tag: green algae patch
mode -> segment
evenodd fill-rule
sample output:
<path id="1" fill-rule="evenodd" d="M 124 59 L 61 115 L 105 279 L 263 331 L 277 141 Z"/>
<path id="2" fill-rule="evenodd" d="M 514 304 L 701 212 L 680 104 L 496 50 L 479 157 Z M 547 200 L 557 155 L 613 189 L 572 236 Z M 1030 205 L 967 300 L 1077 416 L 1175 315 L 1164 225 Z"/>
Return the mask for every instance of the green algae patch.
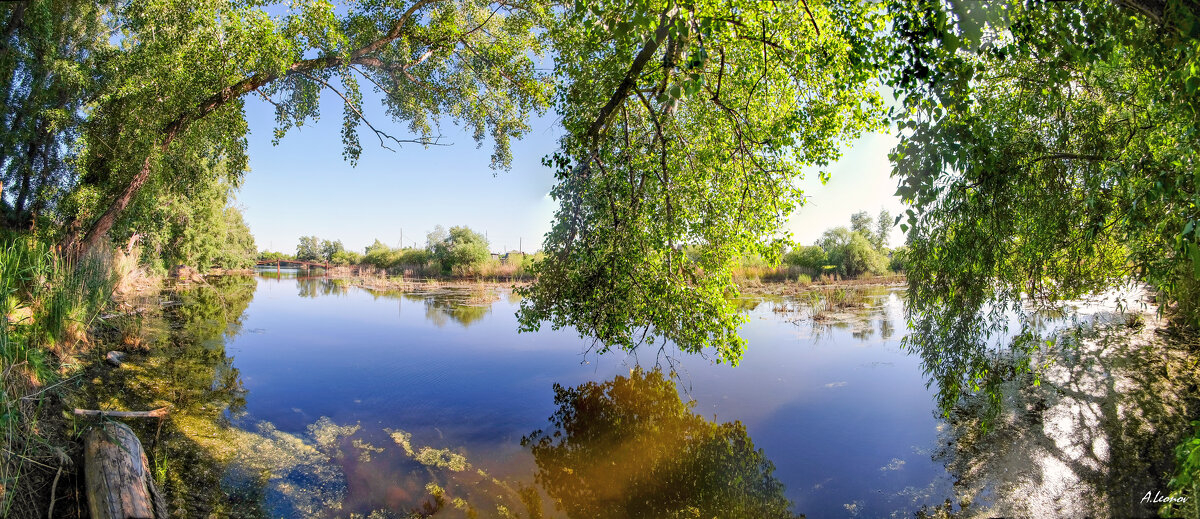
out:
<path id="1" fill-rule="evenodd" d="M 434 449 L 430 447 L 422 447 L 414 458 L 418 462 L 427 466 L 447 469 L 454 472 L 461 472 L 466 470 L 469 466 L 466 460 L 465 456 L 455 453 L 448 449 Z"/>
<path id="2" fill-rule="evenodd" d="M 396 444 L 402 448 L 407 456 L 412 457 L 416 455 L 411 443 L 412 438 L 412 434 L 402 430 L 385 429 L 385 432 L 387 432 Z"/>

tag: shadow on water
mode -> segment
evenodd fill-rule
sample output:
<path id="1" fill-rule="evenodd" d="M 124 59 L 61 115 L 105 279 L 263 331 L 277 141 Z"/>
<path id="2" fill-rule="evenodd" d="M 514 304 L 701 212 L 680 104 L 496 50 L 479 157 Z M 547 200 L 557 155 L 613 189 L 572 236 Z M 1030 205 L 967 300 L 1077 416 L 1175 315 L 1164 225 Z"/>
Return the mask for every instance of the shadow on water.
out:
<path id="1" fill-rule="evenodd" d="M 255 279 L 247 277 L 212 278 L 207 284 L 184 290 L 164 292 L 161 297 L 165 305 L 142 316 L 137 327 L 151 347 L 146 355 L 136 355 L 119 369 L 107 370 L 93 381 L 95 387 L 90 393 L 96 400 L 94 405 L 99 409 L 144 410 L 170 405 L 170 417 L 161 423 L 131 422 L 151 454 L 156 478 L 164 487 L 172 514 L 178 516 L 237 515 L 250 516 L 260 515 L 256 503 L 227 497 L 221 489 L 222 469 L 219 462 L 203 445 L 225 437 L 226 412 L 237 412 L 244 407 L 246 394 L 233 359 L 225 355 L 225 339 L 240 334 L 242 317 L 255 292 Z"/>

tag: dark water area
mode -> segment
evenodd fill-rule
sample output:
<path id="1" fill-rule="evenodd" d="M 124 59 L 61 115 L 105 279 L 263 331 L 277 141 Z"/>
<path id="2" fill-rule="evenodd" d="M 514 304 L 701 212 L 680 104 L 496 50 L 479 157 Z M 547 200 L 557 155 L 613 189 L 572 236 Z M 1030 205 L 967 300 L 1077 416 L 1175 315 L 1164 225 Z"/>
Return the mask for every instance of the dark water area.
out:
<path id="1" fill-rule="evenodd" d="M 101 383 L 97 405 L 130 408 L 170 404 L 176 408 L 165 432 L 148 428 L 156 473 L 166 484 L 174 515 L 256 517 L 395 517 L 410 514 L 443 517 L 908 517 L 962 496 L 956 495 L 951 425 L 941 418 L 918 357 L 902 351 L 903 290 L 882 288 L 867 291 L 866 307 L 819 322 L 804 317 L 797 302 L 779 298 L 745 300 L 748 323 L 740 330 L 749 347 L 740 365 L 717 364 L 709 357 L 647 348 L 636 353 L 588 353 L 591 343 L 569 330 L 519 334 L 514 314 L 520 299 L 505 290 L 440 289 L 403 293 L 382 293 L 347 286 L 343 281 L 272 270 L 256 276 L 218 278 L 166 300 L 161 321 L 147 320 L 142 329 L 152 348 Z"/>

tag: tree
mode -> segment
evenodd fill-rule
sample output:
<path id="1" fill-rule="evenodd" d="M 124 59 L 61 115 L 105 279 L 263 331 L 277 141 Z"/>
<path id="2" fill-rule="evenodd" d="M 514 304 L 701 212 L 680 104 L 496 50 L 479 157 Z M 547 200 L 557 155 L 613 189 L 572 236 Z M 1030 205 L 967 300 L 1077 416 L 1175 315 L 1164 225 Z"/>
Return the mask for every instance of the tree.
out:
<path id="1" fill-rule="evenodd" d="M 326 262 L 331 262 L 334 256 L 345 251 L 344 246 L 340 240 L 332 241 L 326 240 L 322 240 L 320 246 L 320 258 Z"/>
<path id="2" fill-rule="evenodd" d="M 428 249 L 433 259 L 439 263 L 443 274 L 468 274 L 474 271 L 490 258 L 487 240 L 484 236 L 464 226 L 451 227 L 448 233 L 440 224 L 435 230 L 427 235 Z"/>
<path id="3" fill-rule="evenodd" d="M 363 255 L 354 251 L 338 250 L 331 255 L 329 262 L 335 265 L 357 265 L 363 262 Z"/>
<path id="4" fill-rule="evenodd" d="M 990 391 L 1003 381 L 993 367 L 987 338 L 1009 326 L 1009 313 L 1018 315 L 1022 326 L 1010 346 L 1019 354 L 1041 345 L 1028 306 L 1043 307 L 1133 280 L 1149 283 L 1176 309 L 1179 323 L 1200 322 L 1200 212 L 1195 177 L 1200 132 L 1199 7 L 1195 2 L 1093 1 L 1065 3 L 893 2 L 898 64 L 889 82 L 905 105 L 899 125 L 904 137 L 893 156 L 899 194 L 911 207 L 901 228 L 908 232 L 909 313 L 914 325 L 907 344 L 919 353 L 939 387 L 940 404 L 946 412 L 965 391 Z"/>
<path id="5" fill-rule="evenodd" d="M 891 233 L 891 229 L 895 224 L 889 211 L 885 209 L 881 209 L 877 217 L 875 231 L 872 236 L 874 239 L 873 244 L 876 250 L 883 252 L 887 249 L 889 237 Z"/>
<path id="6" fill-rule="evenodd" d="M 298 261 L 319 261 L 324 257 L 320 240 L 315 236 L 304 236 L 299 239 L 295 256 Z"/>
<path id="7" fill-rule="evenodd" d="M 587 2 L 564 6 L 546 33 L 556 52 L 555 73 L 562 85 L 554 99 L 566 131 L 558 151 L 544 162 L 555 170 L 559 182 L 550 194 L 560 205 L 543 246 L 547 257 L 535 266 L 536 282 L 525 290 L 519 318 L 523 330 L 569 326 L 598 341 L 600 352 L 612 347 L 630 349 L 662 339 L 692 353 L 711 347 L 722 361 L 737 363 L 745 344 L 735 331 L 745 318 L 737 310 L 732 272 L 740 258 L 757 255 L 776 263 L 786 242 L 779 227 L 803 196 L 794 182 L 805 165 L 823 166 L 838 157 L 838 142 L 880 126 L 882 101 L 870 83 L 882 49 L 871 42 L 885 25 L 875 3 L 851 1 L 809 2 L 798 5 L 761 0 L 705 1 L 683 4 L 662 0 L 634 2 Z M 694 259 L 683 251 L 686 245 L 697 245 L 700 254 Z"/>
<path id="8" fill-rule="evenodd" d="M 871 242 L 873 243 L 877 240 L 874 233 L 874 223 L 871 219 L 869 214 L 865 211 L 860 211 L 851 215 L 851 231 L 861 234 Z"/>
<path id="9" fill-rule="evenodd" d="M 794 249 L 787 254 L 784 259 L 785 263 L 803 268 L 808 269 L 818 274 L 827 263 L 827 255 L 824 249 L 816 245 L 811 246 L 800 246 Z"/>
<path id="10" fill-rule="evenodd" d="M 281 17 L 271 17 L 254 2 L 192 0 L 181 3 L 128 2 L 115 4 L 99 15 L 109 31 L 123 34 L 119 44 L 85 34 L 78 36 L 101 42 L 100 56 L 82 75 L 97 78 L 83 130 L 78 189 L 92 190 L 89 206 L 68 216 L 74 220 L 62 242 L 64 249 L 77 253 L 99 244 L 140 195 L 165 175 L 179 175 L 178 169 L 206 157 L 223 157 L 226 165 L 222 173 L 235 182 L 245 170 L 245 122 L 241 96 L 257 95 L 275 104 L 278 124 L 276 137 L 318 115 L 318 93 L 330 90 L 343 99 L 343 154 L 352 164 L 361 152 L 358 130 L 364 124 L 383 146 L 411 143 L 430 146 L 439 143 L 436 125 L 443 113 L 471 129 L 479 142 L 489 135 L 494 142 L 493 167 L 506 167 L 510 159 L 509 140 L 527 131 L 526 116 L 545 107 L 548 85 L 533 66 L 542 46 L 534 28 L 546 14 L 543 2 L 493 3 L 471 0 L 416 0 L 410 3 L 358 2 L 336 12 L 328 2 L 299 2 Z M 408 127 L 412 137 L 395 137 L 368 122 L 361 104 L 361 79 L 383 93 L 388 114 Z"/>
<path id="11" fill-rule="evenodd" d="M 887 258 L 883 256 L 861 232 L 853 232 L 849 243 L 845 246 L 841 254 L 842 260 L 842 270 L 847 276 L 855 277 L 867 274 L 883 274 L 887 268 Z"/>
<path id="12" fill-rule="evenodd" d="M 376 239 L 373 244 L 365 248 L 364 263 L 371 265 L 377 268 L 386 269 L 392 266 L 394 259 L 394 255 L 392 249 L 380 240 Z"/>
<path id="13" fill-rule="evenodd" d="M 24 228 L 34 224 L 35 217 L 43 217 L 46 223 L 73 178 L 72 162 L 77 158 L 80 131 L 86 118 L 85 101 L 94 93 L 97 86 L 92 72 L 102 57 L 106 30 L 104 23 L 105 8 L 94 2 L 65 0 L 16 2 L 5 5 L 0 36 L 0 76 L 5 80 L 0 102 L 0 186 L 5 188 L 0 194 L 11 196 L 11 205 L 0 195 L 0 225 Z"/>

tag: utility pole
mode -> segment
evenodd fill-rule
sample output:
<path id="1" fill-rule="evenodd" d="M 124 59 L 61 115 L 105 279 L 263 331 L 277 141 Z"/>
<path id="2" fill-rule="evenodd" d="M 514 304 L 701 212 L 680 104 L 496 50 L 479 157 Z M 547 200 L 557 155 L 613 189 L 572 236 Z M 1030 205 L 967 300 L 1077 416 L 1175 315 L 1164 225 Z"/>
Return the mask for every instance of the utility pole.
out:
<path id="1" fill-rule="evenodd" d="M 519 253 L 520 251 L 523 256 L 523 238 L 521 237 L 519 237 Z"/>

